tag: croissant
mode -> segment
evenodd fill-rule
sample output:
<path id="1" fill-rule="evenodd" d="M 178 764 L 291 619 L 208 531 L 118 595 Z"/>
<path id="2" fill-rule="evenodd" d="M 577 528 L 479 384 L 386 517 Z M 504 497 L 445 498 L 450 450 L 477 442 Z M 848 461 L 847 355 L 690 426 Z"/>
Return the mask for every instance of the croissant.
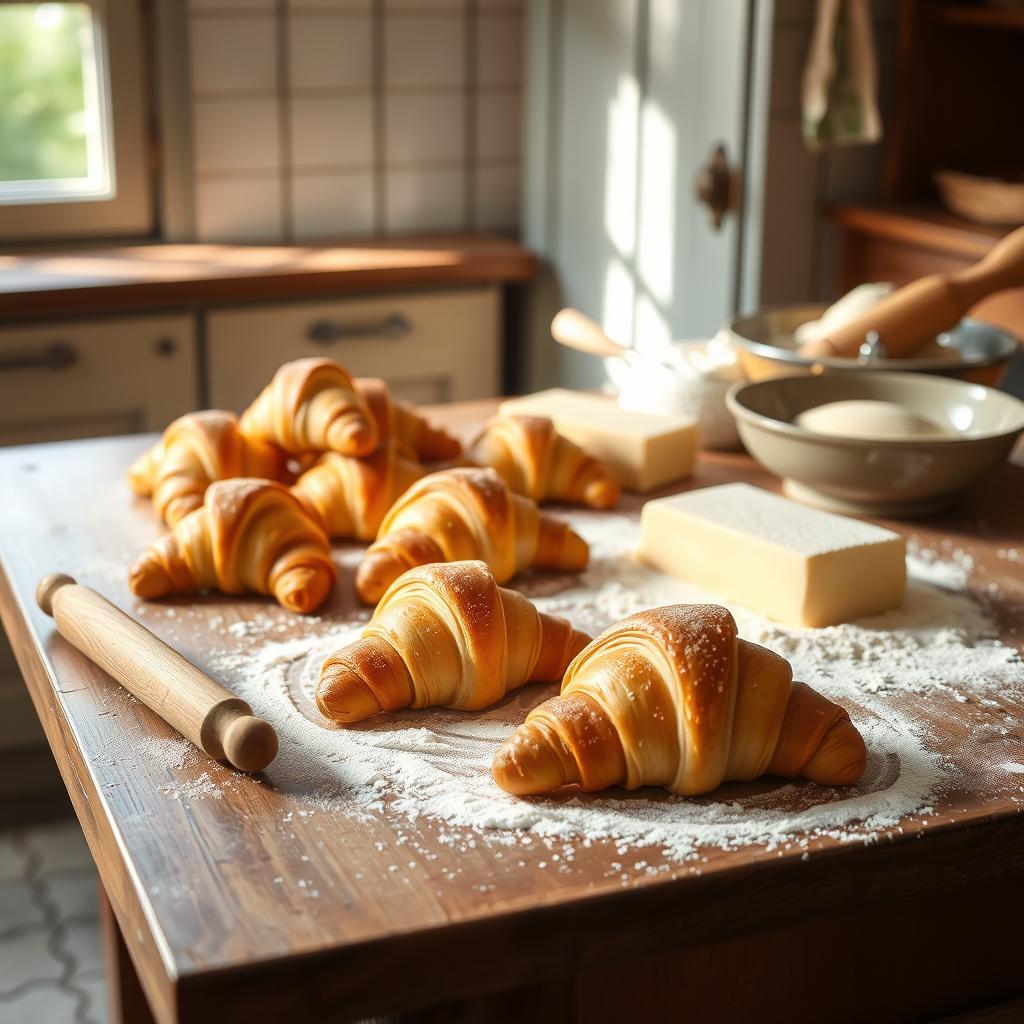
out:
<path id="1" fill-rule="evenodd" d="M 823 784 L 851 784 L 862 776 L 867 761 L 864 742 L 845 710 L 802 683 L 793 683 L 790 664 L 770 651 L 736 637 L 736 624 L 727 609 L 713 605 L 673 605 L 636 614 L 611 627 L 590 644 L 567 669 L 560 694 L 538 706 L 497 752 L 492 768 L 498 786 L 515 795 L 547 793 L 574 782 L 588 792 L 618 785 L 630 789 L 648 785 L 662 786 L 675 794 L 692 795 L 710 792 L 724 780 L 750 780 L 765 773 L 810 779 Z"/>
<path id="2" fill-rule="evenodd" d="M 586 543 L 565 523 L 542 513 L 531 499 L 511 493 L 494 470 L 464 467 L 445 470 L 425 476 L 410 487 L 383 518 L 377 537 L 357 570 L 355 585 L 360 599 L 369 605 L 377 602 L 388 586 L 409 568 L 429 563 L 482 559 L 501 584 L 529 566 L 578 570 L 587 564 L 589 553 Z"/>
<path id="3" fill-rule="evenodd" d="M 332 452 L 324 453 L 312 468 L 302 474 L 292 489 L 303 505 L 321 523 L 329 538 L 352 538 L 366 541 L 373 539 L 386 513 L 400 495 L 423 474 L 422 465 L 403 456 L 394 444 L 381 445 L 370 457 L 358 459 Z"/>
<path id="4" fill-rule="evenodd" d="M 324 602 L 335 581 L 335 569 L 326 535 L 286 486 L 270 481 L 242 478 L 210 484 L 203 505 L 177 522 L 171 532 L 145 550 L 130 570 L 129 583 L 133 594 L 146 599 L 212 588 L 230 594 L 253 592 L 273 595 L 284 607 L 297 612 L 311 612 Z"/>
<path id="5" fill-rule="evenodd" d="M 621 493 L 619 484 L 608 468 L 571 441 L 559 435 L 550 419 L 530 416 L 499 416 L 490 420 L 471 446 L 470 457 L 478 464 L 493 467 L 512 490 L 538 501 L 551 499 L 584 504 L 592 508 L 607 509 L 617 505 Z"/>
<path id="6" fill-rule="evenodd" d="M 343 367 L 331 359 L 313 357 L 292 361 L 281 366 L 270 383 L 242 415 L 240 422 L 241 430 L 250 437 L 273 443 L 292 454 L 332 450 L 351 456 L 369 455 L 377 445 L 377 428 L 364 399 L 355 389 L 353 379 Z"/>
<path id="7" fill-rule="evenodd" d="M 136 460 L 129 470 L 128 478 L 133 491 L 142 496 L 152 496 L 158 513 L 168 525 L 172 526 L 185 515 L 201 505 L 207 487 L 214 481 L 244 476 L 280 480 L 288 478 L 287 457 L 280 449 L 263 441 L 252 439 L 241 433 L 234 415 L 219 409 L 186 414 L 170 424 L 159 441 Z"/>
<path id="8" fill-rule="evenodd" d="M 566 620 L 542 613 L 522 594 L 498 586 L 494 576 L 482 561 L 427 565 L 407 571 L 386 591 L 361 639 L 329 656 L 322 667 L 316 694 L 317 706 L 326 717 L 345 723 L 358 722 L 377 713 L 408 707 L 442 706 L 463 710 L 478 710 L 492 705 L 526 682 L 559 679 L 572 658 L 588 644 L 589 637 L 574 630 Z"/>
<path id="9" fill-rule="evenodd" d="M 380 443 L 394 441 L 405 455 L 429 462 L 454 459 L 461 455 L 462 447 L 459 441 L 440 428 L 435 427 L 422 417 L 407 403 L 393 399 L 387 383 L 379 378 L 355 378 L 355 388 L 365 401 L 375 421 Z"/>

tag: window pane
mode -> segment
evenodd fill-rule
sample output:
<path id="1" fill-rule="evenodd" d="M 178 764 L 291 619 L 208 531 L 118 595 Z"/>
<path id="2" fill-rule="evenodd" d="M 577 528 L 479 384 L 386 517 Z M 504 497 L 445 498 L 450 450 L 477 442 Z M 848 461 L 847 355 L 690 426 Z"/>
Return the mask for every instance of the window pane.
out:
<path id="1" fill-rule="evenodd" d="M 107 93 L 101 78 L 92 11 L 86 3 L 0 3 L 0 202 L 33 202 L 63 198 L 104 197 L 111 195 L 105 107 L 100 98 Z"/>

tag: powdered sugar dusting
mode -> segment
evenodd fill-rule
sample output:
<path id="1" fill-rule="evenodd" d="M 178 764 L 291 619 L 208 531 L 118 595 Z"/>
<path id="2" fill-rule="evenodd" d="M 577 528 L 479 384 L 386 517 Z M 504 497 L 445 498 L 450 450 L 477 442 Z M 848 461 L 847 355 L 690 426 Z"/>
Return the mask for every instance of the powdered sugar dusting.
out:
<path id="1" fill-rule="evenodd" d="M 706 798 L 685 800 L 652 790 L 521 800 L 502 793 L 490 778 L 490 764 L 496 749 L 534 706 L 557 691 L 556 685 L 525 687 L 494 708 L 471 714 L 433 708 L 379 716 L 351 728 L 333 727 L 318 716 L 313 699 L 319 668 L 329 653 L 357 638 L 368 616 L 364 610 L 339 620 L 303 621 L 306 635 L 280 640 L 282 618 L 275 612 L 220 631 L 230 648 L 205 664 L 279 730 L 280 752 L 266 779 L 306 813 L 434 822 L 442 841 L 457 848 L 482 840 L 500 849 L 540 841 L 559 851 L 561 871 L 574 846 L 608 840 L 621 856 L 634 847 L 652 849 L 640 863 L 650 872 L 655 850 L 671 861 L 698 860 L 705 848 L 806 846 L 820 836 L 863 843 L 931 815 L 941 794 L 966 786 L 966 771 L 1002 780 L 1008 800 L 1021 801 L 1020 738 L 1003 725 L 996 695 L 1024 684 L 1024 667 L 1016 650 L 1000 643 L 990 617 L 964 587 L 972 568 L 966 555 L 938 556 L 912 548 L 909 560 L 911 582 L 903 609 L 825 630 L 790 630 L 733 605 L 741 636 L 774 649 L 792 662 L 797 676 L 846 705 L 868 744 L 868 770 L 857 787 L 828 789 L 805 782 L 767 779 L 748 784 L 728 784 Z M 575 511 L 566 516 L 591 546 L 592 564 L 583 574 L 531 574 L 515 582 L 543 611 L 568 616 L 576 627 L 594 635 L 623 617 L 660 604 L 715 601 L 717 597 L 648 569 L 631 555 L 638 538 L 638 521 L 630 515 Z M 927 708 L 936 698 L 961 700 L 985 735 L 983 765 L 972 751 L 959 760 L 937 753 Z M 189 782 L 178 799 L 211 799 L 240 778 L 220 766 Z"/>

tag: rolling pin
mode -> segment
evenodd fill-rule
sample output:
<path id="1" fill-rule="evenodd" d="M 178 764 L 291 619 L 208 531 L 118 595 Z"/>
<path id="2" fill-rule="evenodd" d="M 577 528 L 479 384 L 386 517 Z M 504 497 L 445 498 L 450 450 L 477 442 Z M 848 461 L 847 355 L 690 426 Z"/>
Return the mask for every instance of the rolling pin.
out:
<path id="1" fill-rule="evenodd" d="M 254 772 L 265 768 L 276 755 L 279 742 L 271 724 L 253 716 L 251 707 L 205 674 L 159 638 L 91 588 L 78 584 L 69 575 L 53 574 L 40 581 L 35 597 L 40 608 L 54 619 L 60 634 L 180 733 L 213 758 L 225 761 L 241 771 Z"/>
<path id="2" fill-rule="evenodd" d="M 589 354 L 601 357 L 625 357 L 630 351 L 610 338 L 594 320 L 574 308 L 567 307 L 559 311 L 552 320 L 551 331 L 553 338 L 562 345 Z"/>
<path id="3" fill-rule="evenodd" d="M 865 312 L 831 330 L 828 334 L 800 347 L 799 354 L 811 358 L 832 357 L 855 358 L 869 331 L 877 331 L 889 358 L 908 357 L 939 334 L 954 327 L 972 306 L 992 294 L 1006 289 L 1024 286 L 1024 226 L 1005 236 L 984 258 L 967 268 L 953 273 L 928 275 L 896 291 Z"/>

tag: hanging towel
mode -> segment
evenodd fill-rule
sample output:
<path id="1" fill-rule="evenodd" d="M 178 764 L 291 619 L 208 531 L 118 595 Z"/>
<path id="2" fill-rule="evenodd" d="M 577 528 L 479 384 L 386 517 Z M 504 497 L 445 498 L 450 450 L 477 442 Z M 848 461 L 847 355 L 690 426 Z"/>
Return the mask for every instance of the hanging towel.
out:
<path id="1" fill-rule="evenodd" d="M 875 143 L 881 138 L 882 130 L 877 101 L 877 64 L 870 17 L 869 0 L 818 0 L 814 30 L 804 73 L 802 94 L 804 139 L 811 150 L 818 150 L 835 146 Z"/>

